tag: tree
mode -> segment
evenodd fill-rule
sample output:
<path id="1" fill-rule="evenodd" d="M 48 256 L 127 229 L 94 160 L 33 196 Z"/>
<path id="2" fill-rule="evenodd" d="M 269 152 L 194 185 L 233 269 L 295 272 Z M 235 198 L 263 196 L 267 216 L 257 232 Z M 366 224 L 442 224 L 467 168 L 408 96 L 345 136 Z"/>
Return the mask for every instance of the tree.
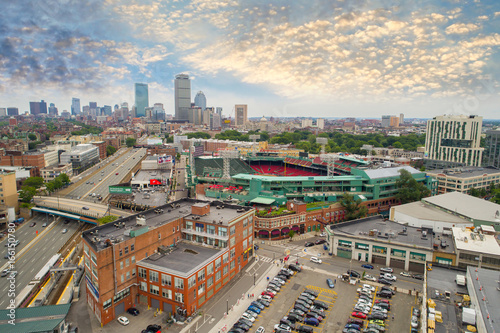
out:
<path id="1" fill-rule="evenodd" d="M 34 195 L 35 197 L 36 193 L 36 188 L 31 186 L 23 186 L 20 191 L 19 193 L 19 197 L 21 201 L 26 203 L 30 203 Z"/>
<path id="2" fill-rule="evenodd" d="M 210 134 L 203 132 L 195 132 L 193 133 L 188 133 L 187 135 L 188 139 L 194 138 L 209 139 L 211 138 Z"/>
<path id="3" fill-rule="evenodd" d="M 68 184 L 70 183 L 70 179 L 68 175 L 64 173 L 61 174 L 57 177 L 61 179 L 60 180 L 64 183 L 62 184 Z"/>
<path id="4" fill-rule="evenodd" d="M 126 146 L 129 147 L 133 147 L 136 143 L 136 139 L 134 138 L 130 138 L 130 137 L 126 139 Z"/>
<path id="5" fill-rule="evenodd" d="M 116 151 L 117 149 L 114 147 L 110 145 L 109 144 L 106 148 L 106 152 L 107 156 L 113 155 Z"/>
<path id="6" fill-rule="evenodd" d="M 292 240 L 292 239 L 296 233 L 294 230 L 290 230 L 288 234 L 288 235 L 290 239 L 291 242 Z"/>
<path id="7" fill-rule="evenodd" d="M 28 177 L 23 184 L 23 186 L 38 188 L 40 188 L 43 184 L 44 183 L 44 179 L 41 177 Z"/>
<path id="8" fill-rule="evenodd" d="M 400 169 L 400 178 L 396 182 L 396 187 L 398 191 L 395 197 L 403 204 L 411 202 L 418 201 L 425 197 L 430 196 L 431 192 L 423 183 L 418 183 L 413 177 L 410 172 L 404 169 Z"/>
<path id="9" fill-rule="evenodd" d="M 51 182 L 46 183 L 46 189 L 48 193 L 50 193 L 54 191 L 55 190 L 55 186 L 54 182 L 51 181 Z"/>
<path id="10" fill-rule="evenodd" d="M 28 134 L 28 136 L 29 140 L 34 141 L 38 138 L 37 137 L 34 133 L 32 133 Z"/>
<path id="11" fill-rule="evenodd" d="M 174 140 L 173 136 L 167 136 L 166 134 L 166 143 L 173 143 L 173 138 Z"/>
<path id="12" fill-rule="evenodd" d="M 111 222 L 113 222 L 119 218 L 116 216 L 110 215 L 106 215 L 108 216 L 104 216 L 98 219 L 97 218 L 97 222 L 101 225 Z"/>
<path id="13" fill-rule="evenodd" d="M 367 212 L 367 207 L 362 205 L 362 200 L 359 198 L 355 200 L 353 195 L 345 192 L 340 201 L 340 204 L 345 208 L 346 212 L 346 219 L 351 220 L 361 218 L 366 216 Z"/>

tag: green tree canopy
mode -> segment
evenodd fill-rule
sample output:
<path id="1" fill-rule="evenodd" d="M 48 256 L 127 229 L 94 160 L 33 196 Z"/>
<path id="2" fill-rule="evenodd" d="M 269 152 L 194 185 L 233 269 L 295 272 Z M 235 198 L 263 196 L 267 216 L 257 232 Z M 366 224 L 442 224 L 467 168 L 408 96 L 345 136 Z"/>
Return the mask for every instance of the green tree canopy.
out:
<path id="1" fill-rule="evenodd" d="M 425 197 L 429 196 L 431 193 L 429 189 L 422 183 L 418 183 L 411 174 L 410 172 L 404 169 L 400 169 L 400 178 L 396 182 L 396 187 L 398 190 L 396 197 L 403 204 L 411 202 L 418 201 Z"/>
<path id="2" fill-rule="evenodd" d="M 29 177 L 24 181 L 23 186 L 38 188 L 39 188 L 43 185 L 44 181 L 45 180 L 41 177 Z"/>
<path id="3" fill-rule="evenodd" d="M 346 212 L 346 219 L 351 220 L 361 218 L 366 216 L 367 212 L 367 207 L 362 205 L 362 200 L 358 198 L 355 200 L 353 195 L 349 193 L 344 193 L 339 203 L 345 208 Z"/>
<path id="4" fill-rule="evenodd" d="M 33 141 L 37 139 L 37 136 L 33 133 L 32 133 L 28 134 L 28 136 L 29 140 Z"/>
<path id="5" fill-rule="evenodd" d="M 106 152 L 107 156 L 113 155 L 116 151 L 117 150 L 114 146 L 108 145 L 106 148 Z"/>
<path id="6" fill-rule="evenodd" d="M 118 219 L 118 217 L 116 216 L 111 215 L 107 215 L 107 216 L 102 217 L 98 219 L 97 220 L 97 221 L 99 224 L 100 225 L 112 222 Z"/>
<path id="7" fill-rule="evenodd" d="M 20 191 L 19 194 L 19 198 L 22 202 L 26 203 L 30 203 L 32 199 L 36 194 L 36 188 L 31 186 L 23 186 Z"/>
<path id="8" fill-rule="evenodd" d="M 199 139 L 209 139 L 211 138 L 210 134 L 203 132 L 196 132 L 192 133 L 188 133 L 187 135 L 188 139 L 194 138 Z"/>
<path id="9" fill-rule="evenodd" d="M 129 147 L 133 147 L 136 143 L 136 139 L 134 138 L 127 138 L 126 141 L 126 146 Z"/>

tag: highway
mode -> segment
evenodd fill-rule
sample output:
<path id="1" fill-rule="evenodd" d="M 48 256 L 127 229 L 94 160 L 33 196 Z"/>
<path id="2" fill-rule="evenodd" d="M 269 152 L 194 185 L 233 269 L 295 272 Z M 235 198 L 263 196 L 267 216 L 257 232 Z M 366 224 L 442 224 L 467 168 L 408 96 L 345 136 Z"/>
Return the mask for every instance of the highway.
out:
<path id="1" fill-rule="evenodd" d="M 78 229 L 79 223 L 72 221 L 67 224 L 63 223 L 64 219 L 59 219 L 55 222 L 47 226 L 48 230 L 44 235 L 38 236 L 36 240 L 28 247 L 29 242 L 38 229 L 39 235 L 43 230 L 42 226 L 45 216 L 38 216 L 33 219 L 23 224 L 17 229 L 15 234 L 21 241 L 20 245 L 15 248 L 17 253 L 24 249 L 22 254 L 16 254 L 15 269 L 18 273 L 15 279 L 16 291 L 18 295 L 21 291 L 34 277 L 47 262 L 66 242 Z M 0 277 L 0 309 L 4 309 L 8 306 L 9 298 L 7 297 L 8 285 L 8 280 L 4 277 Z M 3 257 L 6 251 L 6 247 L 2 246 L 1 264 L 3 268 L 8 261 Z M 36 221 L 36 227 L 29 227 L 30 223 Z M 62 229 L 68 229 L 68 232 L 62 233 Z M 4 244 L 5 240 L 1 242 Z"/>
<path id="2" fill-rule="evenodd" d="M 79 182 L 74 190 L 69 193 L 66 197 L 67 198 L 82 200 L 92 202 L 97 201 L 96 197 L 90 196 L 89 195 L 95 192 L 96 196 L 101 195 L 104 199 L 109 193 L 108 186 L 121 183 L 123 179 L 141 160 L 146 155 L 146 149 L 140 148 L 138 149 L 133 149 L 128 152 L 122 154 L 117 158 L 113 160 L 109 160 L 107 164 L 103 164 L 97 167 L 97 171 L 84 181 Z M 83 174 L 82 178 L 86 176 Z"/>
<path id="3" fill-rule="evenodd" d="M 46 207 L 50 209 L 65 211 L 77 215 L 89 215 L 87 216 L 96 215 L 100 217 L 105 215 L 109 207 L 106 204 L 89 202 L 84 202 L 80 200 L 63 198 L 41 196 L 43 197 L 35 197 L 33 202 L 39 206 Z M 128 212 L 120 209 L 110 209 L 110 215 L 121 216 L 132 215 Z M 88 210 L 84 210 L 83 207 L 89 208 Z"/>

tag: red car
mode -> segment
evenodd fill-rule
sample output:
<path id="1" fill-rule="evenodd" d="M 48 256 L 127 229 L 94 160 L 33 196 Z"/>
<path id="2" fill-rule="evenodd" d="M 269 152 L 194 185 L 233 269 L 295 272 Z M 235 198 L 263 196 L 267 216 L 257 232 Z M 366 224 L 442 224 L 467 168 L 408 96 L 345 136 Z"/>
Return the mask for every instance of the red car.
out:
<path id="1" fill-rule="evenodd" d="M 375 302 L 375 304 L 382 303 L 390 304 L 390 301 L 386 299 L 376 299 Z"/>
<path id="2" fill-rule="evenodd" d="M 353 312 L 352 311 L 351 316 L 362 319 L 366 319 L 366 315 L 364 313 L 360 312 Z"/>
<path id="3" fill-rule="evenodd" d="M 265 291 L 264 291 L 260 294 L 262 295 L 266 295 L 272 298 L 274 298 L 275 295 L 272 293 Z"/>

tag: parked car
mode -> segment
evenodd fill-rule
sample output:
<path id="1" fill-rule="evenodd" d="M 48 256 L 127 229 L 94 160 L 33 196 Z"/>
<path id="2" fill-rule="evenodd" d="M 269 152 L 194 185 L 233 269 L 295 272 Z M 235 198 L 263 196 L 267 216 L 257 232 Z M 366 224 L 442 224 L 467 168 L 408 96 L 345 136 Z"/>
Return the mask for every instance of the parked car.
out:
<path id="1" fill-rule="evenodd" d="M 152 331 L 156 333 L 157 332 L 161 330 L 161 326 L 156 324 L 151 324 L 149 325 L 148 325 L 146 329 Z"/>
<path id="2" fill-rule="evenodd" d="M 310 294 L 306 292 L 301 293 L 299 296 L 303 296 L 309 298 L 311 300 L 315 300 L 316 298 L 315 296 Z"/>
<path id="3" fill-rule="evenodd" d="M 371 292 L 375 292 L 375 287 L 371 285 L 367 284 L 363 284 L 362 287 L 363 289 L 367 289 L 371 291 Z"/>
<path id="4" fill-rule="evenodd" d="M 371 314 L 367 316 L 367 319 L 372 320 L 383 320 L 387 319 L 387 314 L 385 314 L 380 312 L 374 311 L 373 310 Z"/>
<path id="5" fill-rule="evenodd" d="M 255 312 L 255 313 L 260 314 L 261 310 L 257 307 L 253 305 L 250 305 L 248 308 L 248 310 Z"/>
<path id="6" fill-rule="evenodd" d="M 314 302 L 313 300 L 313 305 L 319 307 L 324 308 L 322 309 L 328 310 L 329 308 L 329 307 L 326 303 L 321 301 L 315 300 Z"/>
<path id="7" fill-rule="evenodd" d="M 326 278 L 326 282 L 329 288 L 334 288 L 335 286 L 332 280 L 328 278 L 327 280 Z"/>
<path id="8" fill-rule="evenodd" d="M 296 300 L 295 303 L 295 305 L 300 305 L 305 308 L 308 309 L 311 307 L 311 304 L 307 303 L 307 302 L 300 300 Z"/>
<path id="9" fill-rule="evenodd" d="M 384 267 L 380 268 L 380 271 L 383 272 L 389 273 L 393 273 L 393 269 L 390 267 Z"/>
<path id="10" fill-rule="evenodd" d="M 307 247 L 311 247 L 315 245 L 313 242 L 306 242 L 304 246 Z"/>
<path id="11" fill-rule="evenodd" d="M 365 274 L 364 277 L 365 280 L 376 282 L 377 280 L 376 278 L 371 275 L 367 274 Z"/>
<path id="12" fill-rule="evenodd" d="M 347 322 L 347 323 L 351 323 L 359 325 L 363 325 L 363 321 L 359 319 L 355 318 L 349 318 Z"/>
<path id="13" fill-rule="evenodd" d="M 357 324 L 351 323 L 347 323 L 345 326 L 345 328 L 350 329 L 352 328 L 358 331 L 360 331 L 362 326 Z"/>
<path id="14" fill-rule="evenodd" d="M 250 304 L 255 306 L 262 310 L 265 308 L 264 304 L 261 303 L 257 301 L 254 301 Z"/>
<path id="15" fill-rule="evenodd" d="M 361 266 L 362 268 L 373 269 L 374 267 L 373 265 L 369 264 L 362 264 Z"/>
<path id="16" fill-rule="evenodd" d="M 386 285 L 392 285 L 392 282 L 387 280 L 384 278 L 380 278 L 379 277 L 378 282 Z"/>
<path id="17" fill-rule="evenodd" d="M 381 290 L 385 290 L 391 292 L 394 296 L 396 292 L 396 291 L 387 286 L 383 286 L 382 285 Z"/>
<path id="18" fill-rule="evenodd" d="M 260 294 L 264 296 L 265 295 L 270 296 L 268 297 L 274 298 L 274 294 L 270 292 L 266 291 L 264 291 Z"/>
<path id="19" fill-rule="evenodd" d="M 382 290 L 377 293 L 377 296 L 387 298 L 392 298 L 392 292 L 387 291 L 383 290 Z"/>
<path id="20" fill-rule="evenodd" d="M 316 245 L 327 243 L 326 242 L 326 240 L 324 239 L 319 239 L 314 242 Z"/>
<path id="21" fill-rule="evenodd" d="M 118 322 L 123 325 L 128 325 L 129 323 L 128 317 L 127 319 L 125 316 L 119 316 L 117 319 Z"/>
<path id="22" fill-rule="evenodd" d="M 269 300 L 263 299 L 257 299 L 257 303 L 258 302 L 265 306 L 265 307 L 269 307 L 271 302 Z"/>
<path id="23" fill-rule="evenodd" d="M 292 314 L 295 314 L 302 317 L 306 315 L 305 314 L 306 312 L 296 308 L 294 308 L 290 310 L 291 315 Z"/>
<path id="24" fill-rule="evenodd" d="M 247 312 L 244 312 L 241 317 L 242 318 L 243 318 L 252 322 L 252 323 L 255 322 L 255 317 Z"/>
<path id="25" fill-rule="evenodd" d="M 309 317 L 304 319 L 304 324 L 315 326 L 318 326 L 320 321 L 315 318 L 313 318 Z"/>
<path id="26" fill-rule="evenodd" d="M 315 257 L 311 257 L 310 260 L 310 261 L 314 263 L 321 264 L 322 262 L 322 260 Z"/>
<path id="27" fill-rule="evenodd" d="M 419 280 L 424 280 L 424 275 L 422 274 L 414 274 L 412 277 Z"/>
<path id="28" fill-rule="evenodd" d="M 352 277 L 356 278 L 360 278 L 361 276 L 361 274 L 356 271 L 352 270 L 348 270 L 347 273 L 348 274 Z"/>
<path id="29" fill-rule="evenodd" d="M 414 308 L 412 314 L 413 316 L 420 317 L 420 310 L 416 308 Z"/>
<path id="30" fill-rule="evenodd" d="M 280 320 L 280 324 L 283 324 L 293 329 L 295 328 L 295 326 L 294 322 L 290 321 L 287 316 L 286 316 L 281 319 Z"/>
<path id="31" fill-rule="evenodd" d="M 303 296 L 299 296 L 297 300 L 304 302 L 309 305 L 312 305 L 313 301 L 308 298 L 307 298 Z"/>
<path id="32" fill-rule="evenodd" d="M 386 308 L 379 306 L 375 305 L 372 307 L 372 311 L 380 312 L 386 314 L 387 314 L 388 310 Z"/>
<path id="33" fill-rule="evenodd" d="M 63 235 L 64 234 L 67 233 L 68 229 L 66 229 L 66 228 L 62 230 Z"/>
<path id="34" fill-rule="evenodd" d="M 399 273 L 401 274 L 399 275 L 406 277 L 411 277 L 411 274 L 409 272 L 403 271 Z"/>
<path id="35" fill-rule="evenodd" d="M 289 267 L 292 271 L 298 272 L 302 272 L 300 271 L 302 270 L 300 266 L 292 264 L 290 264 Z"/>
<path id="36" fill-rule="evenodd" d="M 128 309 L 127 312 L 132 315 L 135 316 L 139 315 L 140 311 L 139 313 L 139 310 L 133 307 L 132 307 Z"/>
<path id="37" fill-rule="evenodd" d="M 252 327 L 244 323 L 240 322 L 236 322 L 233 326 L 233 328 L 237 328 L 241 329 L 246 332 Z"/>
<path id="38" fill-rule="evenodd" d="M 316 291 L 310 289 L 306 289 L 304 292 L 314 296 L 317 297 L 319 296 L 319 293 Z"/>
<path id="39" fill-rule="evenodd" d="M 361 312 L 355 312 L 357 311 L 353 312 L 352 311 L 351 316 L 356 317 L 354 318 L 366 319 L 366 314 L 365 314 Z"/>
<path id="40" fill-rule="evenodd" d="M 376 324 L 382 327 L 385 327 L 385 322 L 382 320 L 369 320 L 369 324 Z"/>
<path id="41" fill-rule="evenodd" d="M 323 317 L 318 314 L 314 312 L 309 312 L 306 314 L 306 318 L 314 318 L 318 320 L 320 323 L 323 319 Z"/>
<path id="42" fill-rule="evenodd" d="M 47 225 L 47 223 L 45 221 L 42 225 L 42 227 L 46 227 Z"/>
<path id="43" fill-rule="evenodd" d="M 298 314 L 293 313 L 289 313 L 287 317 L 286 318 L 290 321 L 294 323 L 303 321 L 303 317 L 298 315 Z"/>
<path id="44" fill-rule="evenodd" d="M 411 327 L 416 328 L 419 326 L 419 321 L 418 317 L 414 316 L 412 316 L 411 321 Z"/>
<path id="45" fill-rule="evenodd" d="M 295 309 L 298 309 L 305 313 L 309 312 L 308 311 L 308 308 L 307 308 L 301 304 L 295 303 L 294 306 Z"/>
<path id="46" fill-rule="evenodd" d="M 387 273 L 382 274 L 381 272 L 380 277 L 382 277 L 387 280 L 395 282 L 397 279 L 398 278 L 394 275 Z"/>
<path id="47" fill-rule="evenodd" d="M 265 333 L 265 328 L 262 326 L 261 326 L 257 328 L 256 333 Z"/>
<path id="48" fill-rule="evenodd" d="M 300 326 L 296 328 L 297 332 L 302 333 L 313 333 L 314 331 L 312 327 L 303 325 L 301 326 Z"/>
<path id="49" fill-rule="evenodd" d="M 85 206 L 81 208 L 84 210 L 89 210 L 89 208 Z"/>
<path id="50" fill-rule="evenodd" d="M 282 323 L 274 325 L 275 332 L 281 330 L 281 332 L 292 332 L 292 328 L 291 327 L 284 324 L 280 324 Z"/>

